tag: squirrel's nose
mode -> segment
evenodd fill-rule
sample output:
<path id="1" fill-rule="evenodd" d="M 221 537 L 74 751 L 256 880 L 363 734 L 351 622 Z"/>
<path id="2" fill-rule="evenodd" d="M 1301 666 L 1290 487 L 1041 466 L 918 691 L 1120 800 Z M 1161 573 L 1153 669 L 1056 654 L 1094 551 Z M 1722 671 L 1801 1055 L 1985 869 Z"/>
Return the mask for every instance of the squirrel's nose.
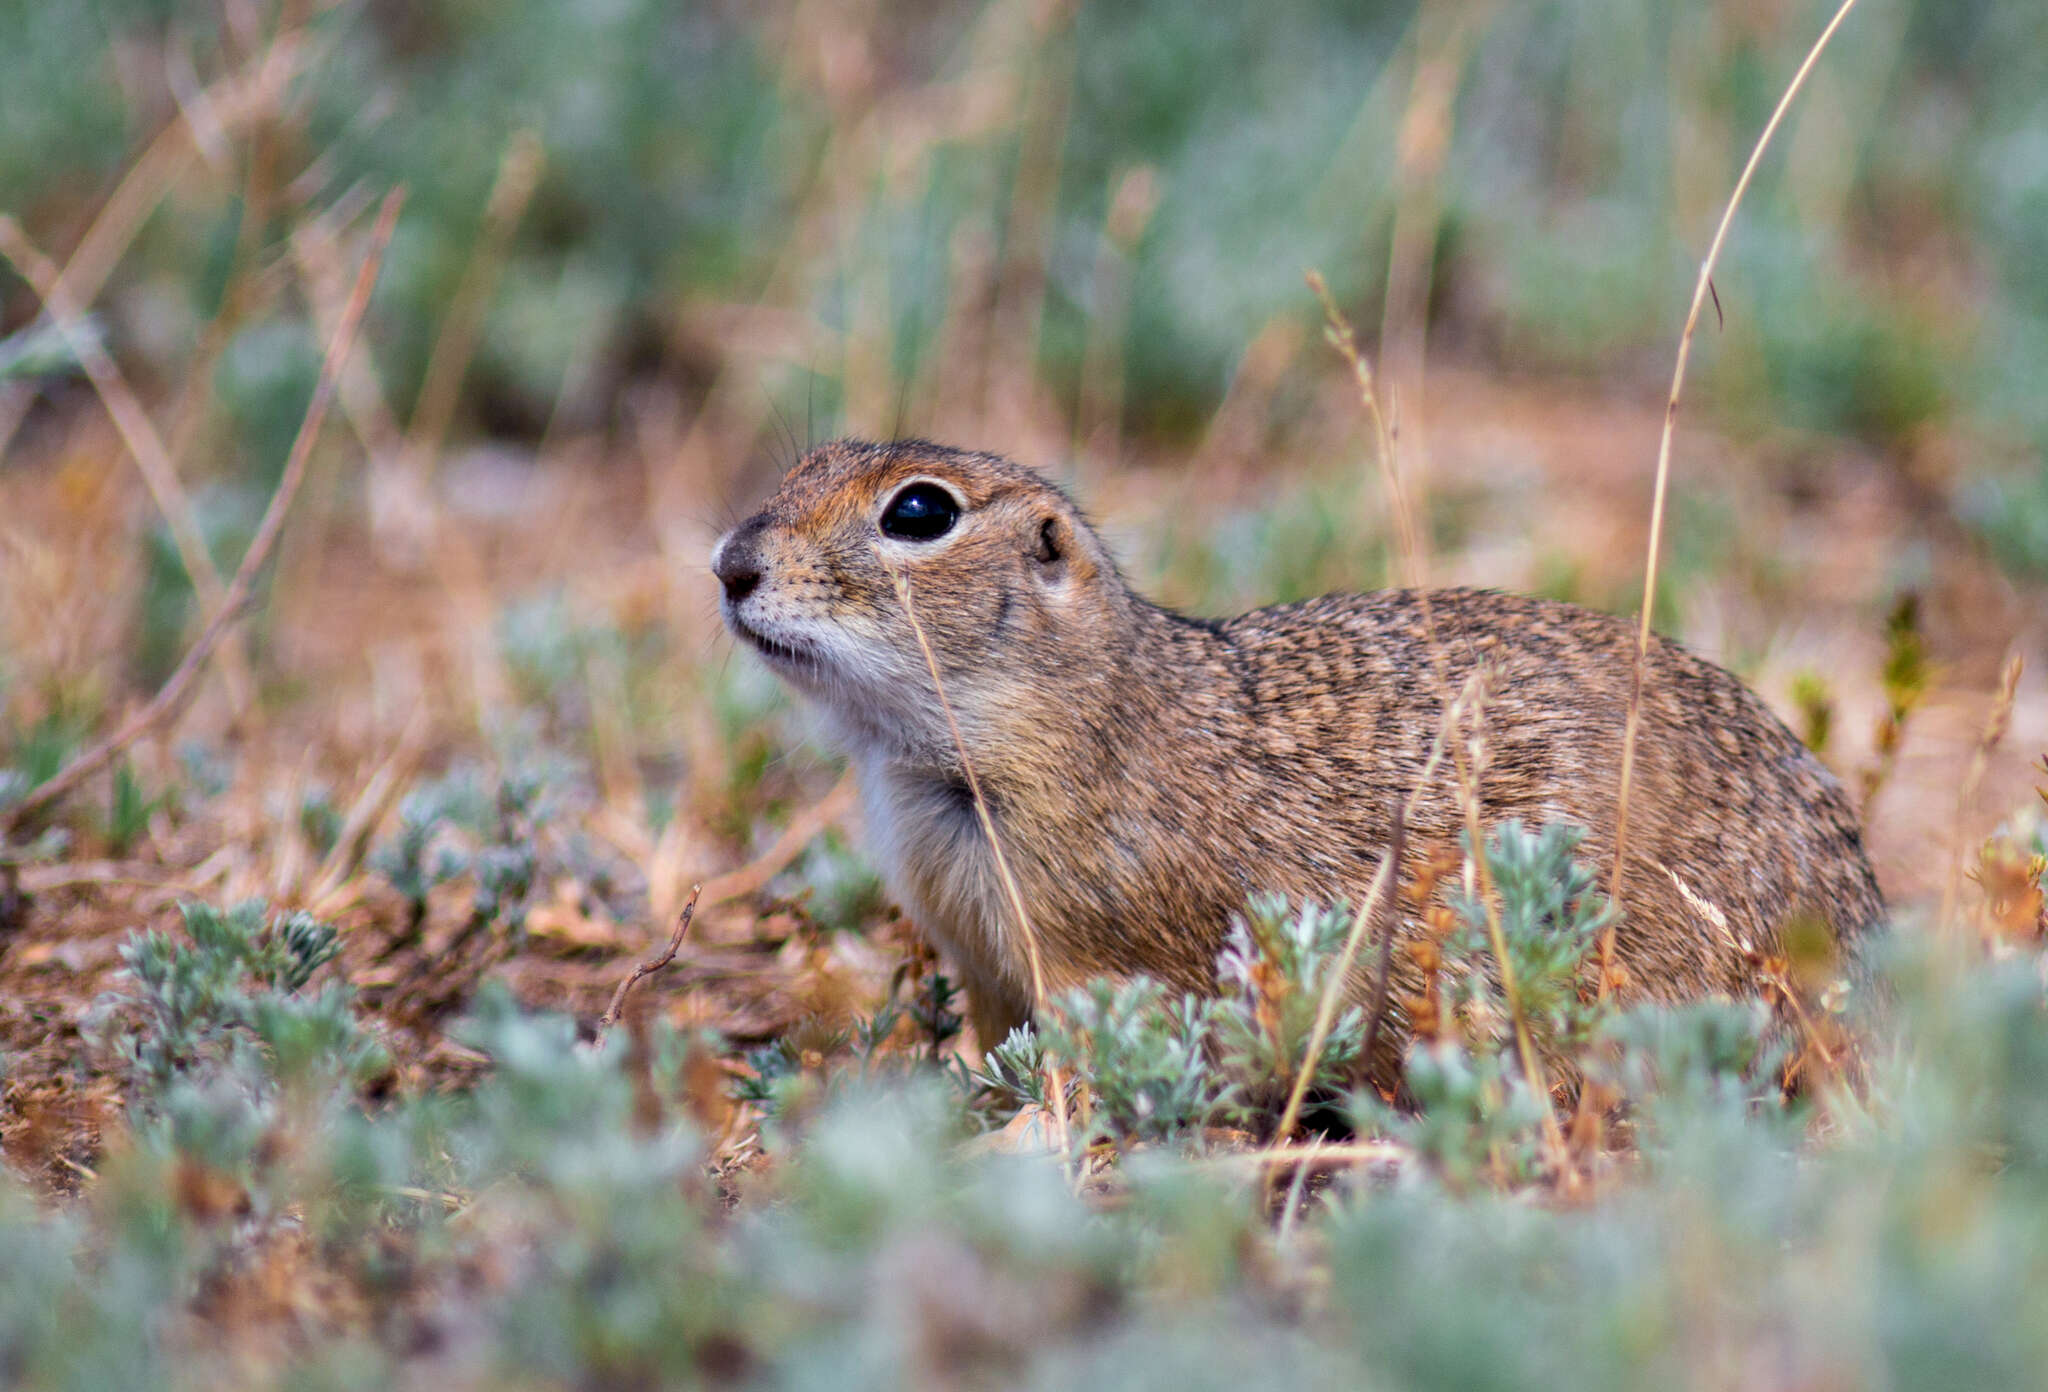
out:
<path id="1" fill-rule="evenodd" d="M 762 578 L 762 567 L 758 539 L 766 524 L 763 519 L 755 518 L 743 524 L 721 541 L 712 559 L 712 569 L 724 588 L 728 600 L 736 604 L 754 590 Z"/>

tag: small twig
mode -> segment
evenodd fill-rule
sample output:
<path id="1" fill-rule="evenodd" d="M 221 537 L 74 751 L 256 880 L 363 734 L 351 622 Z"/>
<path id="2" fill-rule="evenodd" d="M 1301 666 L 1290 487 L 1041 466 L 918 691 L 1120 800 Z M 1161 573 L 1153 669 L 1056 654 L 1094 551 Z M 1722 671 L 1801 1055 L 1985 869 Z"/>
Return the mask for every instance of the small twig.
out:
<path id="1" fill-rule="evenodd" d="M 439 1203 L 443 1209 L 451 1214 L 464 1207 L 470 1200 L 465 1196 L 450 1191 L 430 1189 L 408 1185 L 378 1185 L 379 1192 L 421 1203 Z"/>
<path id="2" fill-rule="evenodd" d="M 1268 1146 L 1255 1150 L 1210 1157 L 1212 1163 L 1269 1169 L 1291 1166 L 1345 1166 L 1389 1161 L 1404 1162 L 1413 1158 L 1413 1152 L 1405 1146 L 1385 1141 L 1328 1142 L 1320 1138 L 1307 1145 Z"/>
<path id="3" fill-rule="evenodd" d="M 673 962 L 678 954 L 691 924 L 703 888 L 701 884 L 693 886 L 691 894 L 680 912 L 677 923 L 665 949 L 660 955 L 636 966 L 628 977 L 621 981 L 597 1027 L 596 1038 L 600 1046 L 618 1019 L 629 992 L 641 980 L 665 968 Z"/>
<path id="4" fill-rule="evenodd" d="M 290 246 L 296 272 L 317 323 L 325 330 L 338 320 L 345 293 L 344 267 L 336 245 L 336 225 L 346 222 L 332 208 L 319 217 L 305 221 L 291 235 Z M 375 469 L 402 450 L 402 434 L 366 353 L 352 358 L 338 389 L 343 413 Z"/>
<path id="5" fill-rule="evenodd" d="M 199 892 L 199 885 L 190 872 L 167 872 L 161 867 L 140 862 L 74 861 L 47 865 L 30 865 L 19 869 L 18 886 L 33 895 L 57 889 L 83 885 L 127 885 L 148 888 L 171 889 L 187 895 Z M 10 863 L 0 867 L 0 874 L 17 874 L 16 868 Z"/>
<path id="6" fill-rule="evenodd" d="M 1617 804 L 1614 859 L 1608 899 L 1617 912 L 1601 935 L 1597 997 L 1603 1003 L 1609 991 L 1613 951 L 1620 914 L 1633 775 L 1659 565 L 1675 424 L 1691 347 L 1705 301 L 1712 294 L 1718 308 L 1718 296 L 1712 286 L 1712 276 L 1738 208 L 1775 133 L 1830 40 L 1857 2 L 1844 0 L 1795 73 L 1754 146 L 1732 192 L 1701 267 L 1681 337 L 1659 445 L 1639 623 L 1623 741 Z"/>
<path id="7" fill-rule="evenodd" d="M 89 1182 L 97 1181 L 99 1177 L 94 1169 L 72 1159 L 60 1152 L 53 1152 L 51 1157 L 55 1162 Z"/>
<path id="8" fill-rule="evenodd" d="M 280 536 L 285 518 L 302 482 L 312 450 L 371 293 L 403 200 L 403 189 L 394 189 L 385 199 L 346 310 L 327 351 L 316 386 L 278 484 L 219 607 L 191 649 L 154 698 L 113 735 L 82 754 L 0 816 L 0 832 L 11 830 L 103 769 L 145 733 L 179 709 L 216 646 L 250 602 L 258 576 Z"/>

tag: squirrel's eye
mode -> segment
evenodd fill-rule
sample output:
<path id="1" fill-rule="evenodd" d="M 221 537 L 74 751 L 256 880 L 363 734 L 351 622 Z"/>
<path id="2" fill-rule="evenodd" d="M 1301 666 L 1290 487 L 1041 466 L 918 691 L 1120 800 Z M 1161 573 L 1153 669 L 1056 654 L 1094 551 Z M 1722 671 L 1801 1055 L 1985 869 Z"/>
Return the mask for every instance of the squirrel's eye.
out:
<path id="1" fill-rule="evenodd" d="M 960 505 L 950 492 L 936 484 L 921 481 L 905 488 L 891 500 L 880 519 L 880 529 L 885 534 L 897 538 L 922 541 L 934 539 L 950 531 L 960 516 Z"/>

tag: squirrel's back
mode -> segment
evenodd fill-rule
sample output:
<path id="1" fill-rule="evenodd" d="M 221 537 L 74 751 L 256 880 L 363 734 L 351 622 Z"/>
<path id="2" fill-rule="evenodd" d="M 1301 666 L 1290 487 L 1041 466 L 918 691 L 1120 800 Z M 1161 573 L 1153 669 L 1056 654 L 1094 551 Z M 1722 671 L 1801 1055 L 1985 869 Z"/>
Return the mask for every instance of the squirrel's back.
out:
<path id="1" fill-rule="evenodd" d="M 1483 662 L 1490 671 L 1481 714 L 1486 762 L 1480 790 L 1487 821 L 1572 822 L 1587 830 L 1580 854 L 1592 866 L 1611 866 L 1636 633 L 1633 622 L 1561 602 L 1472 589 L 1446 589 L 1422 597 L 1411 590 L 1333 596 L 1255 611 L 1220 626 L 1250 680 L 1255 724 L 1294 746 L 1305 785 L 1327 785 L 1350 777 L 1369 800 L 1390 800 L 1414 785 L 1441 721 L 1443 698 Z M 1858 937 L 1884 917 L 1884 904 L 1863 850 L 1859 823 L 1839 782 L 1756 695 L 1729 672 L 1669 641 L 1653 638 L 1645 673 L 1622 896 L 1629 912 L 1618 932 L 1623 961 L 1635 957 L 1642 990 L 1661 997 L 1754 989 L 1757 960 L 1781 948 L 1780 929 L 1796 921 L 1830 925 L 1841 938 Z M 1454 836 L 1460 823 L 1452 778 L 1437 778 L 1412 827 L 1418 835 Z M 1348 751 L 1370 749 L 1365 769 Z"/>

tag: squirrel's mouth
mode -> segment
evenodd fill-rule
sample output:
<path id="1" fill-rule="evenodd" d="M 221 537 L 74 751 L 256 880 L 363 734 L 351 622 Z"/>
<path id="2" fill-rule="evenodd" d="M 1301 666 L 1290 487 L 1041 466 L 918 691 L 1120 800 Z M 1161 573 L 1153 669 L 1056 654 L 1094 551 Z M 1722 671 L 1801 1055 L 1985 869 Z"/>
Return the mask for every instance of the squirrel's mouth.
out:
<path id="1" fill-rule="evenodd" d="M 820 660 L 816 651 L 810 646 L 770 637 L 749 625 L 737 616 L 728 614 L 728 622 L 735 633 L 773 663 L 808 670 L 816 669 Z"/>

